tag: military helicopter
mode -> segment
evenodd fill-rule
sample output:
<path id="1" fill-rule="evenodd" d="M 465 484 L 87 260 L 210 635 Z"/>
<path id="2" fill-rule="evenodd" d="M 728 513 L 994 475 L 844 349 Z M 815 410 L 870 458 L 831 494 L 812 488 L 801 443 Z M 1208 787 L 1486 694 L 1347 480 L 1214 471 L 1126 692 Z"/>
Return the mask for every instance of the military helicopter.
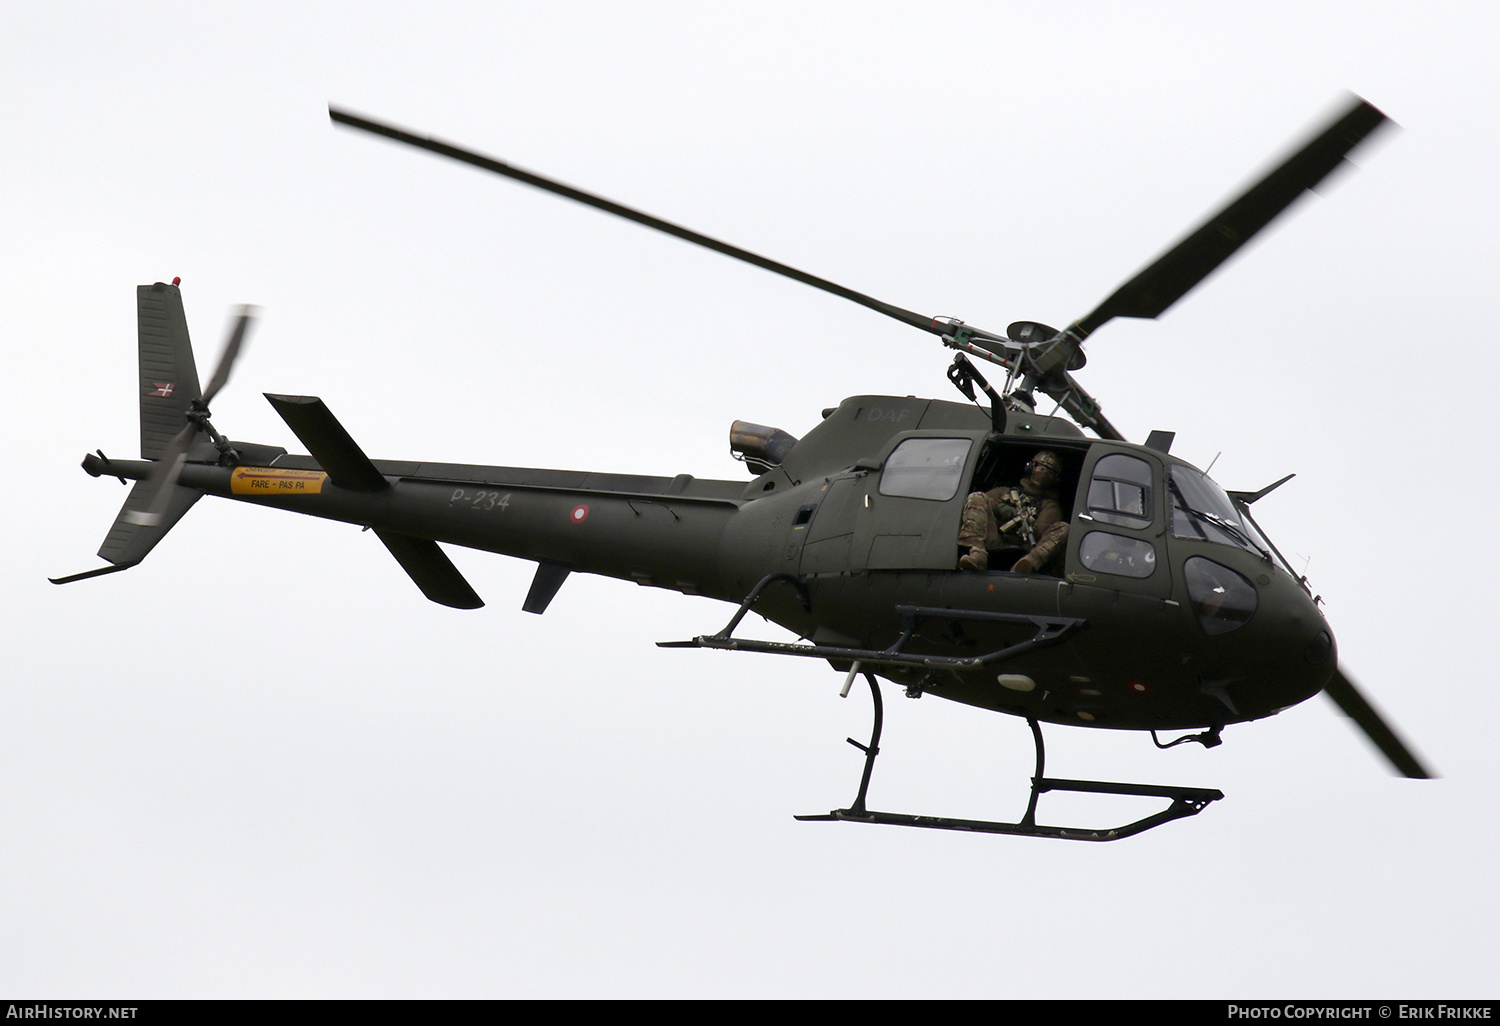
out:
<path id="1" fill-rule="evenodd" d="M 212 426 L 209 404 L 227 381 L 255 313 L 242 309 L 207 387 L 200 387 L 178 281 L 137 288 L 141 461 L 86 455 L 84 471 L 135 483 L 98 553 L 109 565 L 53 580 L 60 585 L 136 566 L 203 494 L 360 525 L 374 533 L 429 600 L 464 610 L 484 604 L 438 543 L 482 549 L 538 563 L 522 610 L 541 615 L 572 572 L 591 573 L 730 602 L 737 610 L 719 632 L 665 645 L 824 659 L 845 676 L 843 695 L 860 676 L 871 690 L 874 720 L 863 768 L 854 802 L 825 814 L 796 817 L 1097 841 L 1115 840 L 1200 811 L 1223 794 L 1216 789 L 1048 778 L 1040 723 L 1150 732 L 1158 747 L 1220 744 L 1224 727 L 1269 716 L 1325 691 L 1402 774 L 1425 779 L 1429 772 L 1340 669 L 1334 637 L 1308 585 L 1255 523 L 1249 507 L 1288 479 L 1248 492 L 1227 490 L 1170 452 L 1173 434 L 1153 431 L 1141 445 L 1125 440 L 1073 375 L 1085 365 L 1083 342 L 1114 317 L 1156 318 L 1388 121 L 1378 109 L 1358 97 L 1292 155 L 1065 330 L 1019 320 L 1003 334 L 903 309 L 577 188 L 456 146 L 330 107 L 333 122 L 480 167 L 795 279 L 931 333 L 956 352 L 948 375 L 966 402 L 869 395 L 846 398 L 803 437 L 739 420 L 731 428 L 731 450 L 750 470 L 750 482 L 370 459 L 318 397 L 266 394 L 310 455 L 224 437 Z M 1016 823 L 871 811 L 866 799 L 884 721 L 880 678 L 897 684 L 911 697 L 930 695 L 1026 719 L 1034 736 L 1036 763 L 1027 809 Z M 959 532 L 968 496 L 1028 475 L 1042 450 L 1050 455 L 1067 541 L 1050 566 L 1019 564 L 1023 550 L 987 552 L 986 570 L 960 570 Z M 1084 829 L 1037 822 L 1038 797 L 1055 790 L 1168 799 L 1168 807 L 1118 828 Z M 797 642 L 762 641 L 735 634 L 751 611 L 794 632 Z M 975 359 L 1004 371 L 998 391 L 979 371 Z M 1038 413 L 1038 392 L 1069 418 Z"/>

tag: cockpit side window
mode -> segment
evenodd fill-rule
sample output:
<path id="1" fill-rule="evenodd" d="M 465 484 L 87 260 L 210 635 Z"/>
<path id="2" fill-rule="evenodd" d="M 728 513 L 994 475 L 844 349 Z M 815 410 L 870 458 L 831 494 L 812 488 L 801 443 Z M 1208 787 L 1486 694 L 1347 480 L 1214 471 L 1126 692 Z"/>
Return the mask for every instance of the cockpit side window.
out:
<path id="1" fill-rule="evenodd" d="M 1088 513 L 1094 519 L 1101 522 L 1140 529 L 1149 526 L 1154 516 L 1151 466 L 1142 459 L 1123 454 L 1112 454 L 1102 458 L 1096 463 L 1088 491 Z"/>
<path id="2" fill-rule="evenodd" d="M 909 438 L 898 445 L 885 460 L 879 487 L 880 495 L 947 501 L 955 497 L 962 481 L 964 468 L 973 442 L 969 438 Z"/>

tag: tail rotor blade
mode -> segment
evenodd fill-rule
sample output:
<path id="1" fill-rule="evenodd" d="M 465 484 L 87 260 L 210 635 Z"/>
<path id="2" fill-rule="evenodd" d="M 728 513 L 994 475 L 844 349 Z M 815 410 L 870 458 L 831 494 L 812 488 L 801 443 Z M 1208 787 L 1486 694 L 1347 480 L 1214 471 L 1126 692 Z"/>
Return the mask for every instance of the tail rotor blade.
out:
<path id="1" fill-rule="evenodd" d="M 218 364 L 200 400 L 195 401 L 189 413 L 189 423 L 171 439 L 147 480 L 150 497 L 146 510 L 130 510 L 124 514 L 128 523 L 144 527 L 156 527 L 161 524 L 174 500 L 175 487 L 187 460 L 188 452 L 198 432 L 203 430 L 217 443 L 223 442 L 207 421 L 207 406 L 227 382 L 256 315 L 256 307 L 242 304 L 231 328 Z"/>
<path id="2" fill-rule="evenodd" d="M 147 479 L 151 492 L 151 498 L 145 510 L 127 510 L 122 514 L 127 523 L 145 527 L 156 527 L 162 523 L 173 496 L 173 490 L 187 458 L 187 452 L 198 430 L 197 424 L 190 423 L 175 436 Z"/>
<path id="3" fill-rule="evenodd" d="M 1429 779 L 1433 776 L 1344 673 L 1340 667 L 1326 686 L 1325 691 L 1344 713 L 1350 717 L 1381 753 L 1385 755 L 1397 771 L 1408 778 Z"/>
<path id="4" fill-rule="evenodd" d="M 218 365 L 204 392 L 202 402 L 206 407 L 227 381 L 234 363 L 246 338 L 248 331 L 256 316 L 256 308 L 249 305 L 242 305 L 239 309 L 239 315 L 230 332 Z"/>

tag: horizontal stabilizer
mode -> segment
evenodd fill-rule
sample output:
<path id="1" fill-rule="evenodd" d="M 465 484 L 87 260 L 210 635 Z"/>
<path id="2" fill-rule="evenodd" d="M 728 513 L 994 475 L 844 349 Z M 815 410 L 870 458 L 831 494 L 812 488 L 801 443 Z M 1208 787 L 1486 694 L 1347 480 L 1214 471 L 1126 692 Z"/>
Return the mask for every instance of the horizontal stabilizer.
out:
<path id="1" fill-rule="evenodd" d="M 377 529 L 375 533 L 427 598 L 436 603 L 455 608 L 466 609 L 480 608 L 485 604 L 435 541 Z"/>
<path id="2" fill-rule="evenodd" d="M 371 461 L 318 397 L 265 394 L 267 399 L 306 447 L 309 453 L 335 484 L 348 489 L 369 492 L 384 490 L 389 484 Z"/>

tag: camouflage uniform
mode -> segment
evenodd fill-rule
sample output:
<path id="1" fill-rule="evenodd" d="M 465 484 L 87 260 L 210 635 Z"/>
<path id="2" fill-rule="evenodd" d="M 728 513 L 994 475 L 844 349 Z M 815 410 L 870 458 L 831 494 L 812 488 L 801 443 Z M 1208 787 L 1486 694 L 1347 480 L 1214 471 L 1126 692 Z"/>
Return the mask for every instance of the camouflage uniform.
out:
<path id="1" fill-rule="evenodd" d="M 964 506 L 958 545 L 971 551 L 961 562 L 965 569 L 984 570 L 988 568 L 987 549 L 1006 547 L 1026 548 L 1029 552 L 1010 569 L 1018 572 L 1033 573 L 1047 570 L 1051 563 L 1060 562 L 1069 529 L 1054 492 L 1028 490 L 1029 479 L 1017 486 L 1005 486 L 969 495 Z M 1060 469 L 1060 460 L 1050 452 L 1039 453 L 1034 461 L 1050 466 L 1055 475 Z"/>

